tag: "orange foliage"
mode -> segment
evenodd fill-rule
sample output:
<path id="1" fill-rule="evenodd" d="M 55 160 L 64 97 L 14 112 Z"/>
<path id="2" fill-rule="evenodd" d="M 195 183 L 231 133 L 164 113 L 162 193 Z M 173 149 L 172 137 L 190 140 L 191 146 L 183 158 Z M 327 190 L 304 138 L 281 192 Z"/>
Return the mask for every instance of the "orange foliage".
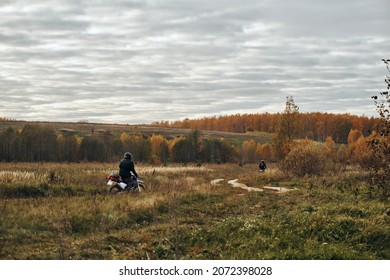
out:
<path id="1" fill-rule="evenodd" d="M 269 143 L 262 144 L 258 143 L 256 149 L 256 157 L 258 161 L 263 160 L 273 160 L 272 147 Z"/>
<path id="2" fill-rule="evenodd" d="M 353 154 L 352 155 L 352 159 L 362 167 L 364 168 L 368 168 L 374 164 L 374 160 L 372 154 L 372 152 L 368 145 L 368 142 L 366 138 L 361 136 L 354 144 Z"/>
<path id="3" fill-rule="evenodd" d="M 314 113 L 300 113 L 300 119 L 302 135 L 300 135 L 301 139 L 306 137 L 318 141 L 325 141 L 326 137 L 331 136 L 334 141 L 338 143 L 347 143 L 349 134 L 351 129 L 359 131 L 366 136 L 370 135 L 372 131 L 376 130 L 380 120 L 376 118 L 363 116 L 359 116 L 347 114 L 337 114 L 313 112 Z M 204 130 L 213 130 L 240 133 L 244 133 L 251 130 L 268 132 L 273 133 L 275 130 L 277 122 L 281 114 L 260 113 L 258 114 L 238 114 L 226 116 L 221 116 L 205 117 L 198 119 L 187 119 L 180 121 L 168 122 L 164 121 L 153 123 L 154 126 L 185 128 Z"/>
<path id="4" fill-rule="evenodd" d="M 327 156 L 334 161 L 336 160 L 336 152 L 335 143 L 332 138 L 333 137 L 328 136 L 326 139 L 325 148 L 326 146 Z"/>
<path id="5" fill-rule="evenodd" d="M 247 163 L 251 163 L 255 162 L 256 158 L 256 144 L 254 140 L 250 140 L 248 141 L 244 141 L 242 145 L 242 149 L 243 161 Z"/>
<path id="6" fill-rule="evenodd" d="M 351 130 L 348 136 L 348 145 L 350 145 L 354 143 L 362 136 L 362 132 L 360 130 L 352 129 Z"/>

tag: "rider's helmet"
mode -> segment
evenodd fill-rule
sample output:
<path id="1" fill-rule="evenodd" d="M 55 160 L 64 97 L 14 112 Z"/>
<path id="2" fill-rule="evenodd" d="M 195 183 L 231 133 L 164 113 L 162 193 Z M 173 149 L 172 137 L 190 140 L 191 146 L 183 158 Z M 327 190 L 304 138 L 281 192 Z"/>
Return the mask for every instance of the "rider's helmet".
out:
<path id="1" fill-rule="evenodd" d="M 133 155 L 129 152 L 127 152 L 124 154 L 124 158 L 127 159 L 131 160 L 132 156 Z"/>

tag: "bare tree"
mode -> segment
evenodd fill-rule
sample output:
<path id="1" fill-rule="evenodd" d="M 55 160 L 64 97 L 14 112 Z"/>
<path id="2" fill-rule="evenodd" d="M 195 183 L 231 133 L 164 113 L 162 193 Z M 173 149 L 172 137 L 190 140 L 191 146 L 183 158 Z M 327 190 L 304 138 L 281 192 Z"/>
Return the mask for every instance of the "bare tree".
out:
<path id="1" fill-rule="evenodd" d="M 370 175 L 371 183 L 379 188 L 383 192 L 383 196 L 387 198 L 390 196 L 390 98 L 389 94 L 390 84 L 390 76 L 386 76 L 385 81 L 387 87 L 387 91 L 382 92 L 378 95 L 372 96 L 381 120 L 381 124 L 378 130 L 379 133 L 373 136 L 369 142 L 369 147 L 372 149 L 373 163 L 370 169 Z M 388 71 L 390 73 L 389 65 L 390 63 L 390 59 L 382 60 L 385 63 Z"/>
<path id="2" fill-rule="evenodd" d="M 291 144 L 294 138 L 298 137 L 300 130 L 299 117 L 300 119 L 299 111 L 299 107 L 296 105 L 292 96 L 288 96 L 287 98 L 285 110 L 278 120 L 274 138 L 272 144 L 276 158 L 279 160 L 283 160 L 291 150 Z"/>

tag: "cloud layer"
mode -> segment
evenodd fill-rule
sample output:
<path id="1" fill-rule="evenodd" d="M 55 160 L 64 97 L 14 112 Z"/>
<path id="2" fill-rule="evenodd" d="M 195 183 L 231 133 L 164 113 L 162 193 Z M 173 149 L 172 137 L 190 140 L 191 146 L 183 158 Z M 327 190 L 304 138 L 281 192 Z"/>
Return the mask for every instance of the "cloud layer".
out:
<path id="1" fill-rule="evenodd" d="M 374 0 L 284 1 L 280 0 L 244 1 L 233 0 L 205 1 L 172 0 L 168 1 L 111 1 L 45 0 L 27 1 L 18 0 L 0 2 L 0 116 L 28 120 L 78 121 L 130 123 L 148 123 L 154 121 L 240 113 L 279 112 L 283 110 L 286 95 L 293 95 L 302 112 L 314 111 L 376 115 L 370 96 L 384 89 L 383 77 L 387 74 L 380 60 L 390 55 L 389 21 L 386 13 L 390 8 L 388 0 Z"/>

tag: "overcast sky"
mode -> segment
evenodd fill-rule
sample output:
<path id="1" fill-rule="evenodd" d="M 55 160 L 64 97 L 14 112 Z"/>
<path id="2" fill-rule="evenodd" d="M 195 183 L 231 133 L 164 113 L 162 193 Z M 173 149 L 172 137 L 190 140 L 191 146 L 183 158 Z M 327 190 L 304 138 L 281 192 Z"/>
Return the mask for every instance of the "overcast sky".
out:
<path id="1" fill-rule="evenodd" d="M 137 124 L 165 120 L 248 113 L 282 112 L 288 95 L 292 95 L 301 112 L 326 112 L 376 116 L 375 107 L 370 97 L 385 89 L 384 79 L 387 71 L 381 59 L 390 57 L 390 0 L 260 0 L 256 1 L 234 0 L 117 0 L 0 0 L 0 117 L 28 120 L 111 122 Z"/>

